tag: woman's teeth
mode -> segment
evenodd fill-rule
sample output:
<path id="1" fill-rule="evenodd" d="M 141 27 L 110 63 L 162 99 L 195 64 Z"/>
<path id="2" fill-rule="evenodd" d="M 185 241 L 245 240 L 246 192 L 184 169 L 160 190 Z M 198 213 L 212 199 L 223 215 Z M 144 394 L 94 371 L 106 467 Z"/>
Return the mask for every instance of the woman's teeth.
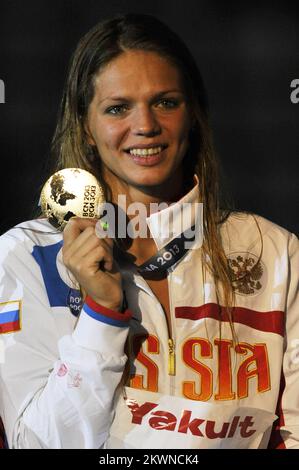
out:
<path id="1" fill-rule="evenodd" d="M 130 153 L 131 155 L 140 156 L 144 157 L 142 156 L 154 155 L 159 153 L 163 150 L 162 146 L 157 147 L 151 148 L 143 149 L 134 148 L 136 149 L 130 149 Z"/>

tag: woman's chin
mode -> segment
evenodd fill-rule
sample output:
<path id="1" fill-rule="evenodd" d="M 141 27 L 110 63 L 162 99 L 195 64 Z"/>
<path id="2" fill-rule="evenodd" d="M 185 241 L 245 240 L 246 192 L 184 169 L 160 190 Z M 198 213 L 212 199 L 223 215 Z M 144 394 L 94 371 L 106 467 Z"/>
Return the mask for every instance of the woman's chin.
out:
<path id="1" fill-rule="evenodd" d="M 162 174 L 159 174 L 155 175 L 146 175 L 138 177 L 132 178 L 131 181 L 131 185 L 140 188 L 146 188 L 150 191 L 150 188 L 155 188 L 159 187 L 163 185 L 167 182 L 169 178 L 165 174 L 164 178 Z"/>

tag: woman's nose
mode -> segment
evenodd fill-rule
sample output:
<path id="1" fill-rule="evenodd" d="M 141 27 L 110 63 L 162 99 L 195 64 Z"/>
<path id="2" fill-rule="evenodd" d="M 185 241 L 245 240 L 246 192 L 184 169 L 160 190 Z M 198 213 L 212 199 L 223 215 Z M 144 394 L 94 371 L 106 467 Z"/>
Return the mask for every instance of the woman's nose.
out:
<path id="1" fill-rule="evenodd" d="M 135 135 L 142 135 L 150 137 L 157 135 L 161 133 L 161 127 L 153 110 L 147 107 L 143 107 L 136 111 L 132 125 L 132 130 Z"/>

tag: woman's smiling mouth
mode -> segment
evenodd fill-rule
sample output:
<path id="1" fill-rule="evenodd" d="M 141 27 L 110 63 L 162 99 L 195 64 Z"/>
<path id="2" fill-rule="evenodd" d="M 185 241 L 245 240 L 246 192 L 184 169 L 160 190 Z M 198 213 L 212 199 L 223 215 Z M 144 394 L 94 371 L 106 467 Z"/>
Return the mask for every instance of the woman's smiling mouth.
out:
<path id="1" fill-rule="evenodd" d="M 141 146 L 128 149 L 126 152 L 132 159 L 136 164 L 144 166 L 152 166 L 160 162 L 164 157 L 163 151 L 166 149 L 167 145 L 157 145 L 159 146 L 143 147 Z"/>

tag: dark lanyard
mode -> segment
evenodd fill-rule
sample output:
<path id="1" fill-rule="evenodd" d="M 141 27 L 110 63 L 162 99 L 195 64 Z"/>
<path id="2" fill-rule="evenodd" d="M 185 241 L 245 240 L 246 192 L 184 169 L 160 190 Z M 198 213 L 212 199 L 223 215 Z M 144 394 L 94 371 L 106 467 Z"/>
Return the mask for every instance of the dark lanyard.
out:
<path id="1" fill-rule="evenodd" d="M 181 259 L 186 253 L 190 249 L 185 246 L 185 242 L 190 242 L 194 241 L 194 231 L 195 225 L 185 231 L 178 237 L 170 241 L 153 256 L 140 266 L 136 266 L 138 273 L 145 277 L 152 278 L 156 278 L 165 277 L 169 269 Z"/>

